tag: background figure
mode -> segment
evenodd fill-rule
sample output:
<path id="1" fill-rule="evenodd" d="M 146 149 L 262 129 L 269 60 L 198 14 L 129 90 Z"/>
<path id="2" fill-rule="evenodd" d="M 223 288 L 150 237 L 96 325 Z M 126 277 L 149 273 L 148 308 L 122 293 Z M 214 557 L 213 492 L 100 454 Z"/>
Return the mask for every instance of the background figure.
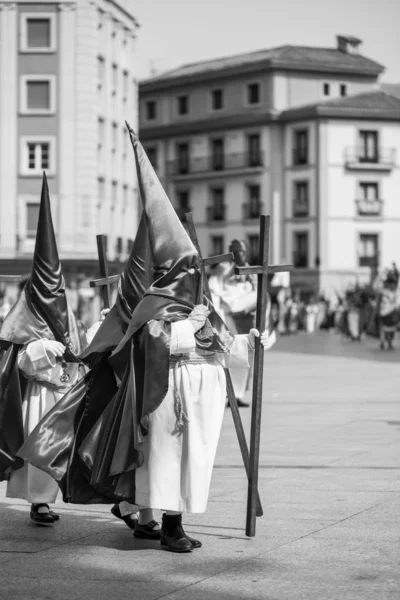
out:
<path id="1" fill-rule="evenodd" d="M 247 266 L 247 248 L 246 243 L 242 240 L 233 240 L 228 250 L 234 254 L 234 263 L 230 265 L 229 271 L 225 266 L 223 278 L 220 282 L 219 294 L 220 306 L 220 314 L 224 320 L 230 331 L 234 334 L 247 334 L 254 325 L 256 304 L 257 300 L 257 277 L 254 275 L 236 275 L 234 270 L 235 266 Z M 250 404 L 244 401 L 244 397 L 250 373 L 250 369 L 230 369 L 232 381 L 236 397 L 238 401 L 238 405 L 242 407 L 246 407 Z M 215 282 L 211 282 L 215 294 L 216 287 Z"/>
<path id="2" fill-rule="evenodd" d="M 314 333 L 316 329 L 318 312 L 318 305 L 316 301 L 315 296 L 311 296 L 308 304 L 306 307 L 306 329 L 307 333 Z"/>
<path id="3" fill-rule="evenodd" d="M 398 289 L 399 274 L 395 265 L 393 262 L 393 268 L 385 272 L 375 280 L 373 286 L 378 295 L 377 302 L 378 328 L 380 340 L 380 345 L 381 349 L 385 349 L 386 343 L 388 349 L 393 349 L 393 343 L 399 321 L 400 313 L 400 301 Z"/>

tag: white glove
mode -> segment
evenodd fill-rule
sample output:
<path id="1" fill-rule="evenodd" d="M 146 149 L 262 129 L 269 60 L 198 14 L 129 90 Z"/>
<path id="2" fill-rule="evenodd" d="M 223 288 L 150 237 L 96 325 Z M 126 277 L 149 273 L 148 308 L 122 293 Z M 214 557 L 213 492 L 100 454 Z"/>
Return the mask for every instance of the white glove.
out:
<path id="1" fill-rule="evenodd" d="M 43 345 L 46 351 L 50 353 L 55 357 L 62 357 L 66 349 L 66 347 L 61 343 L 57 341 L 53 340 L 44 339 L 43 341 Z"/>
<path id="2" fill-rule="evenodd" d="M 200 304 L 195 306 L 191 313 L 189 314 L 188 319 L 191 323 L 195 332 L 199 331 L 204 325 L 209 314 L 210 314 L 210 310 L 204 305 Z"/>
<path id="3" fill-rule="evenodd" d="M 256 328 L 252 328 L 249 332 L 248 337 L 248 342 L 250 349 L 254 349 L 255 345 L 255 339 L 260 337 L 260 341 L 264 348 L 268 345 L 269 339 L 269 335 L 267 330 L 266 330 L 262 333 L 261 338 L 259 332 Z"/>
<path id="4" fill-rule="evenodd" d="M 104 308 L 100 313 L 100 322 L 104 321 L 104 320 L 109 312 L 110 312 L 110 308 Z"/>

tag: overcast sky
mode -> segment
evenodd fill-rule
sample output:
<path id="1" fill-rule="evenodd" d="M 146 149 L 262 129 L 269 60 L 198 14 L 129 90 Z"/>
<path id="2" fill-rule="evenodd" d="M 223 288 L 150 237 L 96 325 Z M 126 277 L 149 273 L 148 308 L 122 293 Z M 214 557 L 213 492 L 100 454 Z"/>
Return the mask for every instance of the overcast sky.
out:
<path id="1" fill-rule="evenodd" d="M 400 0 L 188 0 L 132 0 L 136 16 L 140 23 L 138 42 L 139 74 L 141 78 L 149 76 L 152 69 L 163 71 L 186 63 L 286 44 L 334 47 L 336 33 L 355 35 L 363 40 L 362 53 L 387 67 L 381 81 L 400 83 Z"/>

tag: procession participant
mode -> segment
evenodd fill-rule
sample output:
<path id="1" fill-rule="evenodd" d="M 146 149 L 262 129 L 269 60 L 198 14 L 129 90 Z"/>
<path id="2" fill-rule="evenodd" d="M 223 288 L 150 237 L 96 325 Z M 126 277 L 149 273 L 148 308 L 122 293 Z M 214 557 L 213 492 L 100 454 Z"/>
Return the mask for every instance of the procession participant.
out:
<path id="1" fill-rule="evenodd" d="M 380 339 L 380 348 L 385 350 L 385 344 L 389 350 L 393 350 L 393 343 L 400 317 L 400 301 L 398 289 L 398 274 L 397 269 L 392 269 L 379 276 L 375 281 L 373 286 L 378 295 L 377 307 L 379 335 Z"/>
<path id="2" fill-rule="evenodd" d="M 58 253 L 52 218 L 47 180 L 44 173 L 43 179 L 35 247 L 31 273 L 17 301 L 4 320 L 0 333 L 0 340 L 3 350 L 0 368 L 0 432 L 2 463 L 2 478 L 8 480 L 6 497 L 26 499 L 31 505 L 30 517 L 37 525 L 50 526 L 60 517 L 48 505 L 55 502 L 59 487 L 51 477 L 25 462 L 14 460 L 17 450 L 46 413 L 52 408 L 83 373 L 83 367 L 78 357 L 85 344 L 85 336 L 69 307 L 65 293 L 65 284 Z"/>

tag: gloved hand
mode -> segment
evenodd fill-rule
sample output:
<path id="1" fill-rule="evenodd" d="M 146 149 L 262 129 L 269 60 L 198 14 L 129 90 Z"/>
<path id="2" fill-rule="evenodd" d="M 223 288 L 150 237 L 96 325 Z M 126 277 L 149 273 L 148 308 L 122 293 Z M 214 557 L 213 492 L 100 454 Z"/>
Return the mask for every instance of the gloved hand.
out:
<path id="1" fill-rule="evenodd" d="M 44 339 L 43 342 L 44 348 L 55 357 L 62 357 L 66 349 L 66 347 L 61 343 L 57 341 L 53 340 Z"/>
<path id="2" fill-rule="evenodd" d="M 200 304 L 195 306 L 191 313 L 189 314 L 188 319 L 191 323 L 195 332 L 199 331 L 204 325 L 209 314 L 210 314 L 210 310 L 204 305 Z"/>
<path id="3" fill-rule="evenodd" d="M 110 308 L 104 308 L 100 313 L 100 322 L 104 321 L 104 320 L 109 312 L 110 312 Z"/>
<path id="4" fill-rule="evenodd" d="M 250 349 L 254 349 L 255 345 L 255 338 L 259 338 L 260 336 L 260 341 L 264 348 L 268 343 L 269 339 L 269 337 L 268 331 L 265 330 L 262 334 L 261 337 L 259 332 L 256 328 L 252 328 L 249 332 L 248 337 L 248 342 Z"/>

